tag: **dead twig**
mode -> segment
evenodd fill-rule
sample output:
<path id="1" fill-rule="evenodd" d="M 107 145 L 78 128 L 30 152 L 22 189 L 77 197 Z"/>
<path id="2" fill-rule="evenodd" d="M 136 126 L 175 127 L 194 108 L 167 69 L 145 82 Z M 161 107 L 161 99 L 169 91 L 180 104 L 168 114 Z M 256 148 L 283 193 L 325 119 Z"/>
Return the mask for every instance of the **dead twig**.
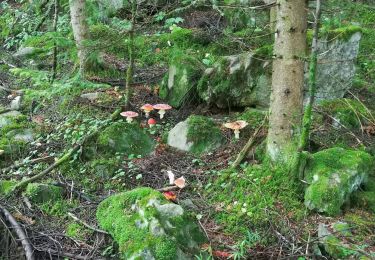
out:
<path id="1" fill-rule="evenodd" d="M 96 227 L 93 227 L 87 223 L 82 220 L 81 220 L 76 216 L 72 213 L 68 212 L 68 216 L 70 217 L 77 222 L 81 224 L 89 229 L 93 230 L 95 232 L 104 234 L 109 235 L 110 235 L 109 233 L 103 230 L 95 228 Z"/>
<path id="2" fill-rule="evenodd" d="M 34 255 L 34 251 L 32 245 L 29 240 L 24 231 L 20 225 L 10 213 L 7 209 L 0 204 L 0 211 L 2 214 L 12 227 L 20 241 L 21 241 L 22 247 L 24 248 L 25 254 L 27 260 L 33 260 L 35 259 Z"/>

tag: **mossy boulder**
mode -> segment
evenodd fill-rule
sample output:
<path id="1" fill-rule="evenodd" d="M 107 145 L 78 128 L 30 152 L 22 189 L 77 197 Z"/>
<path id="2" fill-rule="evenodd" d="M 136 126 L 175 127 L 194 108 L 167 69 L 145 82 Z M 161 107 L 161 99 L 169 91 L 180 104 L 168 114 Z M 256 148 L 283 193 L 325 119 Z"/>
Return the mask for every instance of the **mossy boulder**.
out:
<path id="1" fill-rule="evenodd" d="M 186 120 L 177 124 L 168 134 L 168 145 L 175 148 L 185 151 L 191 152 L 195 154 L 200 154 L 212 151 L 220 146 L 224 142 L 224 138 L 222 134 L 220 129 L 214 121 L 210 118 L 203 116 L 192 115 Z"/>
<path id="2" fill-rule="evenodd" d="M 114 195 L 106 199 L 99 204 L 96 215 L 99 223 L 102 228 L 110 233 L 118 244 L 122 259 L 156 259 L 160 260 L 179 259 L 193 259 L 194 255 L 199 253 L 199 247 L 207 240 L 194 219 L 194 217 L 185 212 L 182 207 L 166 200 L 161 193 L 150 188 L 138 188 L 127 192 Z"/>
<path id="3" fill-rule="evenodd" d="M 197 95 L 196 92 L 196 86 L 199 79 L 202 74 L 202 70 L 203 64 L 193 55 L 178 52 L 173 55 L 170 61 L 169 69 L 167 74 L 164 78 L 161 84 L 159 93 L 160 97 L 164 99 L 169 104 L 174 107 L 181 107 L 186 101 L 190 101 L 195 99 Z"/>
<path id="4" fill-rule="evenodd" d="M 320 102 L 319 107 L 326 113 L 332 116 L 336 121 L 332 122 L 335 127 L 339 128 L 343 126 L 351 129 L 355 128 L 359 128 L 362 124 L 366 125 L 368 122 L 368 118 L 372 118 L 371 112 L 360 102 L 356 100 L 352 99 L 344 98 L 339 98 L 337 99 L 329 100 L 325 100 Z"/>
<path id="5" fill-rule="evenodd" d="M 97 152 L 103 154 L 103 155 L 108 154 L 113 155 L 117 153 L 125 154 L 148 155 L 153 151 L 155 144 L 154 140 L 135 122 L 133 123 L 127 123 L 122 121 L 114 123 L 108 127 L 102 132 L 98 135 L 96 146 L 92 147 L 91 151 Z"/>
<path id="6" fill-rule="evenodd" d="M 305 192 L 305 205 L 311 210 L 315 210 L 319 212 L 323 212 L 329 215 L 338 215 L 343 204 L 347 202 L 351 194 L 359 188 L 362 183 L 366 181 L 369 174 L 373 169 L 373 158 L 368 154 L 362 151 L 348 150 L 341 148 L 335 147 L 318 152 L 312 155 L 311 159 L 307 163 L 305 170 L 306 181 L 310 183 Z"/>
<path id="7" fill-rule="evenodd" d="M 368 180 L 363 186 L 362 189 L 354 193 L 351 198 L 351 205 L 363 208 L 369 210 L 375 214 L 375 177 L 371 176 Z"/>
<path id="8" fill-rule="evenodd" d="M 199 97 L 209 104 L 215 104 L 219 107 L 223 108 L 228 107 L 242 107 L 258 105 L 259 106 L 268 106 L 271 82 L 269 73 L 265 73 L 265 68 L 268 63 L 256 58 L 256 53 L 250 53 L 221 57 L 211 68 L 206 69 L 198 84 L 198 91 Z"/>
<path id="9" fill-rule="evenodd" d="M 63 188 L 53 185 L 49 184 L 35 183 L 29 183 L 25 191 L 24 195 L 29 198 L 31 202 L 38 203 L 44 203 L 46 202 L 59 200 L 63 198 L 63 194 L 64 192 Z"/>

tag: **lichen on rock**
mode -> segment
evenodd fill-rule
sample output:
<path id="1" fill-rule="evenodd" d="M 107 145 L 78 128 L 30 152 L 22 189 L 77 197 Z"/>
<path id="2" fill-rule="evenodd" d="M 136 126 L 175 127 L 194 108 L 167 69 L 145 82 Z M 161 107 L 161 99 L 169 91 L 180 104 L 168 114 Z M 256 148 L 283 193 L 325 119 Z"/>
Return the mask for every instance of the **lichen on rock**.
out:
<path id="1" fill-rule="evenodd" d="M 200 245 L 206 241 L 206 239 L 193 217 L 183 210 L 181 206 L 171 203 L 165 199 L 161 193 L 150 188 L 137 188 L 137 189 L 111 196 L 99 204 L 96 215 L 99 223 L 102 228 L 110 233 L 118 244 L 122 259 L 156 259 L 160 260 L 175 259 L 189 259 L 199 252 Z"/>
<path id="2" fill-rule="evenodd" d="M 305 192 L 305 205 L 311 210 L 327 213 L 329 215 L 338 215 L 343 204 L 347 202 L 352 192 L 358 189 L 362 183 L 366 181 L 368 175 L 372 169 L 373 163 L 373 158 L 368 154 L 362 151 L 347 150 L 342 148 L 335 147 L 318 152 L 312 155 L 312 157 L 308 162 L 305 171 L 306 180 L 309 184 Z"/>

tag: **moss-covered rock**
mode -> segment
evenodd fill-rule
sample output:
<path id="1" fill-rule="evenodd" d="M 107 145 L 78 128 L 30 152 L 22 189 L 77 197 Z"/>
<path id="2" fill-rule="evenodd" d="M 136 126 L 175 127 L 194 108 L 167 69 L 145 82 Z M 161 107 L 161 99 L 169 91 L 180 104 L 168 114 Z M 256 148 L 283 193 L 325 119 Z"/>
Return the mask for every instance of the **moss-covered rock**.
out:
<path id="1" fill-rule="evenodd" d="M 29 183 L 27 187 L 25 192 L 24 195 L 28 197 L 32 202 L 37 203 L 43 203 L 51 201 L 54 201 L 62 199 L 63 195 L 63 188 L 54 185 L 38 183 Z"/>
<path id="2" fill-rule="evenodd" d="M 352 99 L 342 98 L 337 99 L 329 100 L 325 100 L 320 102 L 319 106 L 322 110 L 336 119 L 333 123 L 334 126 L 339 127 L 342 125 L 347 128 L 351 128 L 351 129 L 360 127 L 361 124 L 367 124 L 368 118 L 372 118 L 371 112 L 360 102 L 356 100 Z"/>
<path id="3" fill-rule="evenodd" d="M 196 97 L 196 86 L 199 79 L 202 74 L 202 69 L 203 65 L 198 59 L 191 55 L 180 52 L 176 52 L 170 61 L 169 70 L 167 74 L 164 78 L 161 84 L 159 93 L 161 98 L 165 99 L 171 106 L 175 107 L 179 107 L 183 105 L 186 100 L 190 101 Z"/>
<path id="4" fill-rule="evenodd" d="M 135 123 L 117 122 L 107 128 L 98 136 L 97 143 L 97 152 L 104 154 L 111 154 L 113 155 L 117 153 L 127 154 L 146 155 L 152 152 L 155 145 L 154 140 L 141 128 Z"/>
<path id="5" fill-rule="evenodd" d="M 99 223 L 102 228 L 110 233 L 118 244 L 122 259 L 156 259 L 160 260 L 179 259 L 189 259 L 199 252 L 200 245 L 206 241 L 205 237 L 199 227 L 195 222 L 193 217 L 186 213 L 181 206 L 177 205 L 166 200 L 162 194 L 150 188 L 140 188 L 126 192 L 111 196 L 99 204 L 96 215 Z"/>
<path id="6" fill-rule="evenodd" d="M 340 213 L 340 209 L 343 204 L 347 202 L 352 192 L 358 189 L 361 184 L 366 180 L 368 175 L 373 168 L 373 158 L 368 154 L 362 151 L 348 150 L 336 147 L 321 151 L 314 154 L 307 164 L 305 171 L 306 181 L 310 183 L 305 192 L 305 205 L 310 209 L 326 213 L 329 215 L 336 215 Z"/>
<path id="7" fill-rule="evenodd" d="M 371 176 L 367 182 L 363 185 L 363 189 L 354 193 L 351 198 L 352 205 L 366 209 L 370 210 L 371 211 L 375 214 L 375 177 Z"/>
<path id="8" fill-rule="evenodd" d="M 264 62 L 256 58 L 254 53 L 245 53 L 238 55 L 226 56 L 222 57 L 210 68 L 206 69 L 198 84 L 198 91 L 199 97 L 208 103 L 215 104 L 219 107 L 240 107 L 257 105 L 262 106 L 268 106 L 270 89 L 270 79 L 269 74 L 265 73 L 264 67 L 266 62 Z"/>
<path id="9" fill-rule="evenodd" d="M 211 118 L 206 117 L 202 116 L 192 115 L 185 121 L 179 123 L 169 132 L 168 137 L 168 145 L 181 150 L 191 152 L 195 154 L 200 154 L 211 151 L 217 148 L 224 142 L 224 138 L 219 127 L 215 123 Z"/>

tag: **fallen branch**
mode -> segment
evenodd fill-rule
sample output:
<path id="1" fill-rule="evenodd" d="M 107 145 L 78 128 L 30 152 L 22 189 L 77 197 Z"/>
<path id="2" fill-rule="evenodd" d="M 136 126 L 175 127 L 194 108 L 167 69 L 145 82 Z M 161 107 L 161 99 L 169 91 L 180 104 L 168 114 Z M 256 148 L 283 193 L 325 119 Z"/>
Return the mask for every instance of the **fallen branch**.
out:
<path id="1" fill-rule="evenodd" d="M 259 132 L 263 127 L 266 121 L 267 116 L 266 116 L 263 121 L 262 123 L 256 130 L 245 145 L 242 149 L 238 155 L 236 159 L 233 163 L 231 167 L 232 169 L 237 168 L 244 158 L 248 152 L 253 146 L 255 144 L 256 138 Z"/>
<path id="2" fill-rule="evenodd" d="M 32 245 L 26 235 L 24 231 L 19 224 L 6 208 L 4 207 L 0 204 L 0 211 L 2 214 L 12 227 L 20 241 L 25 252 L 26 259 L 29 260 L 33 260 L 35 259 L 34 255 L 34 251 Z"/>
<path id="3" fill-rule="evenodd" d="M 31 165 L 46 161 L 50 160 L 54 158 L 53 156 L 48 156 L 44 157 L 33 159 L 29 161 L 22 160 L 24 161 L 10 166 L 3 169 L 0 169 L 0 174 L 2 174 L 8 171 L 16 169 L 27 165 Z"/>
<path id="4" fill-rule="evenodd" d="M 77 222 L 81 224 L 89 229 L 95 231 L 93 232 L 102 233 L 107 235 L 111 235 L 109 233 L 103 230 L 95 228 L 96 227 L 93 227 L 87 223 L 82 220 L 81 220 L 76 216 L 72 213 L 68 212 L 68 216 L 70 217 Z"/>
<path id="5" fill-rule="evenodd" d="M 85 137 L 81 142 L 77 144 L 65 154 L 46 169 L 40 173 L 34 176 L 24 180 L 16 184 L 8 194 L 8 197 L 12 196 L 16 194 L 26 187 L 28 184 L 33 182 L 42 178 L 65 162 L 79 150 L 83 144 L 92 138 L 98 133 L 103 130 L 103 128 L 107 127 L 107 125 L 105 125 L 100 127 L 95 131 Z M 121 111 L 121 109 L 117 109 L 111 116 L 111 120 L 114 121 L 119 115 Z"/>

